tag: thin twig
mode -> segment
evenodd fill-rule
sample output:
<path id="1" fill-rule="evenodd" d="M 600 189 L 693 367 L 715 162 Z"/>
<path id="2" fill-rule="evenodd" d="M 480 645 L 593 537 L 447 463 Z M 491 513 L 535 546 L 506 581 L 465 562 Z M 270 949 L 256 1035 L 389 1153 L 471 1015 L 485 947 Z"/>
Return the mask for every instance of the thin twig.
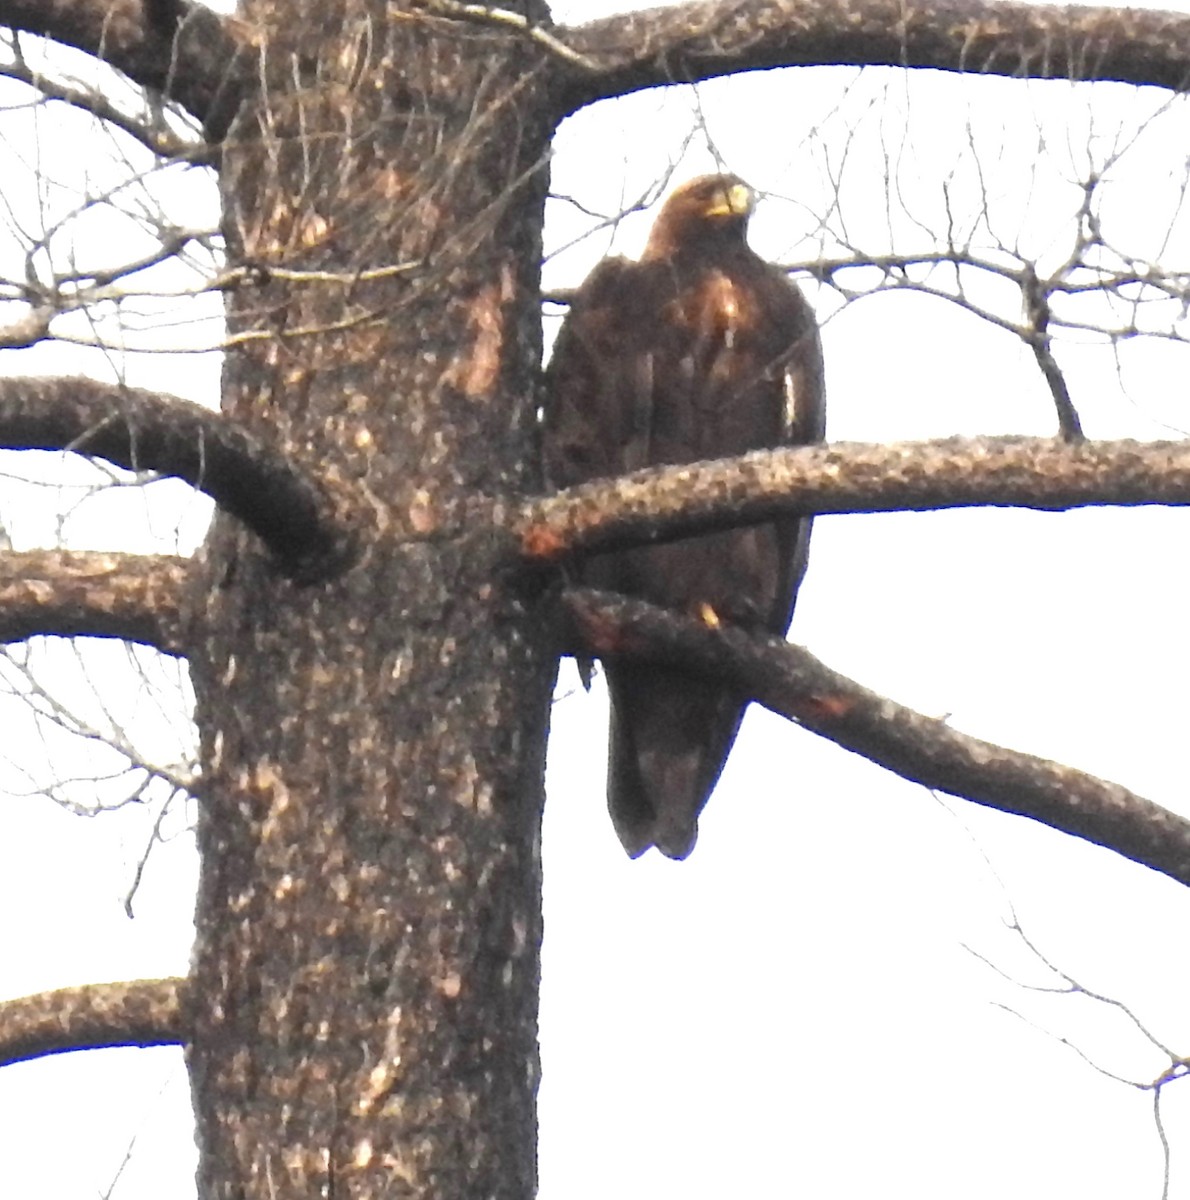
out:
<path id="1" fill-rule="evenodd" d="M 599 65 L 582 55 L 544 29 L 521 14 L 510 10 L 478 4 L 464 3 L 459 0 L 417 0 L 419 7 L 431 12 L 478 23 L 514 29 L 524 34 L 557 57 L 590 73 L 600 71 Z"/>

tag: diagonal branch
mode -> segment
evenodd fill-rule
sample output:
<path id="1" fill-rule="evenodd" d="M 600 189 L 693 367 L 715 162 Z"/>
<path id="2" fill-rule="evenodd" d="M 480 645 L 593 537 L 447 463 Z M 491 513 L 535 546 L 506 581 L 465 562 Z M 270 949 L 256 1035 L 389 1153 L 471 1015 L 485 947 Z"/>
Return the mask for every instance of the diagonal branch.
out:
<path id="1" fill-rule="evenodd" d="M 71 377 L 0 379 L 0 448 L 66 450 L 104 459 L 129 470 L 157 472 L 181 478 L 212 497 L 219 506 L 261 537 L 289 576 L 306 581 L 328 575 L 351 557 L 353 540 L 329 493 L 276 449 L 252 436 L 226 417 L 190 402 L 153 392 Z"/>
<path id="2" fill-rule="evenodd" d="M 568 113 L 590 102 L 646 88 L 698 81 L 735 72 L 793 65 L 884 65 L 1063 80 L 1112 80 L 1182 90 L 1190 83 L 1190 17 L 1179 13 L 1119 8 L 1034 5 L 987 0 L 700 0 L 690 3 L 618 15 L 581 26 L 554 30 L 579 65 L 563 66 L 562 111 Z"/>
<path id="3" fill-rule="evenodd" d="M 0 552 L 0 642 L 12 642 L 39 635 L 112 637 L 148 645 L 168 654 L 183 656 L 187 651 L 185 606 L 191 561 L 179 557 L 58 551 Z"/>
<path id="4" fill-rule="evenodd" d="M 58 101 L 89 113 L 109 126 L 119 129 L 161 158 L 200 160 L 203 156 L 202 147 L 178 135 L 163 121 L 150 122 L 136 118 L 107 98 L 95 87 L 71 86 L 34 69 L 18 57 L 17 61 L 0 66 L 0 76 L 21 82 L 34 89 L 48 100 Z"/>
<path id="5" fill-rule="evenodd" d="M 525 557 L 539 561 L 759 522 L 781 512 L 811 514 L 931 510 L 975 506 L 1020 507 L 1055 510 L 1098 505 L 1190 505 L 1190 442 L 1069 442 L 1040 438 L 1006 437 L 881 444 L 841 443 L 757 452 L 729 459 L 645 470 L 611 480 L 599 480 L 525 502 L 510 522 Z"/>
<path id="6" fill-rule="evenodd" d="M 168 979 L 86 985 L 0 1002 L 0 1066 L 73 1050 L 132 1046 L 143 1047 L 185 1043 L 189 1026 L 184 1013 L 186 980 L 174 978 Z"/>
<path id="7" fill-rule="evenodd" d="M 984 742 L 878 695 L 826 667 L 805 649 L 771 636 L 754 636 L 726 625 L 711 628 L 693 619 L 608 593 L 578 590 L 565 593 L 565 605 L 574 628 L 573 649 L 600 655 L 627 655 L 696 669 L 733 682 L 766 707 L 911 781 L 1006 812 L 1024 816 L 1099 845 L 1190 886 L 1190 822 L 1121 786 L 1041 758 Z"/>
<path id="8" fill-rule="evenodd" d="M 216 141 L 224 134 L 233 114 L 240 78 L 254 60 L 244 28 L 235 18 L 222 17 L 201 4 L 180 3 L 165 6 L 139 0 L 0 0 L 0 25 L 43 36 L 86 52 L 118 69 L 137 84 L 177 102 L 205 126 L 209 138 Z M 152 20 L 159 8 L 176 8 L 182 13 L 180 23 Z"/>

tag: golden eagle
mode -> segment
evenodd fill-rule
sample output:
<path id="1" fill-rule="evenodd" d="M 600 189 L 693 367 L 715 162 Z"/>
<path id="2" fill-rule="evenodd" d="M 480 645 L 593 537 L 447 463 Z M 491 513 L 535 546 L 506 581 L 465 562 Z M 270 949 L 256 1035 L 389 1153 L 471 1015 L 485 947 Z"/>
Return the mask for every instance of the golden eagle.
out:
<path id="1" fill-rule="evenodd" d="M 546 372 L 545 455 L 551 482 L 561 487 L 659 464 L 687 463 L 824 437 L 824 375 L 817 326 L 810 306 L 784 272 L 760 258 L 745 242 L 755 194 L 734 175 L 696 177 L 678 188 L 661 208 L 640 261 L 609 257 L 597 266 L 574 296 Z M 698 816 L 715 786 L 738 729 L 747 701 L 715 680 L 641 662 L 611 661 L 605 665 L 611 703 L 608 796 L 613 824 L 630 857 L 654 845 L 671 858 L 685 858 L 696 843 Z M 594 555 L 577 567 L 578 581 L 709 619 L 785 634 L 806 564 L 810 518 L 793 518 L 661 544 Z"/>

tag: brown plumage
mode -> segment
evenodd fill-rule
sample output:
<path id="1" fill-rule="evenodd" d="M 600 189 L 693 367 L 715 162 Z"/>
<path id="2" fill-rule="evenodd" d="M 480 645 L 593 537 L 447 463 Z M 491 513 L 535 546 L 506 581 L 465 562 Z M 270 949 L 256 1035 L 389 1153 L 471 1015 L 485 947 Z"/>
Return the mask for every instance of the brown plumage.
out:
<path id="1" fill-rule="evenodd" d="M 671 195 L 659 214 L 639 263 L 612 257 L 599 264 L 577 292 L 557 340 L 547 375 L 545 442 L 547 469 L 554 484 L 564 486 L 650 466 L 713 459 L 764 447 L 821 440 L 824 432 L 824 390 L 820 343 L 812 309 L 785 274 L 756 255 L 746 243 L 746 226 L 755 201 L 751 191 L 735 176 L 706 176 L 690 180 Z M 654 845 L 671 858 L 684 858 L 695 845 L 698 817 L 722 770 L 747 704 L 736 693 L 709 679 L 643 663 L 610 661 L 605 665 L 612 707 L 607 798 L 615 829 L 631 857 Z M 806 562 L 810 519 L 792 519 L 590 557 L 577 569 L 581 582 L 677 609 L 781 634 L 787 630 Z"/>

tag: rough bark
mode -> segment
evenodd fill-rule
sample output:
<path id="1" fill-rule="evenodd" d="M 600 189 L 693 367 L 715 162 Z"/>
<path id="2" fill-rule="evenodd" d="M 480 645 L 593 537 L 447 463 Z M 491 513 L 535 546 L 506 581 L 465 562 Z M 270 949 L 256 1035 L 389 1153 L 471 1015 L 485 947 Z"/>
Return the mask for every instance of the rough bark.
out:
<path id="1" fill-rule="evenodd" d="M 366 550 L 356 567 L 332 582 L 303 589 L 277 577 L 257 544 L 221 517 L 207 546 L 206 640 L 192 654 L 204 779 L 194 984 L 203 999 L 189 1052 L 202 1150 L 199 1191 L 207 1199 L 288 1196 L 528 1197 L 534 1192 L 540 821 L 544 740 L 553 671 L 548 598 L 534 583 L 497 569 L 502 551 L 485 524 L 425 542 L 441 514 L 476 492 L 506 498 L 534 487 L 535 372 L 541 356 L 537 295 L 546 139 L 538 50 L 516 35 L 395 10 L 378 0 L 255 0 L 245 15 L 270 32 L 263 93 L 250 99 L 223 155 L 226 228 L 232 261 L 261 263 L 259 287 L 233 294 L 223 403 L 229 417 L 297 459 L 318 463 L 322 479 L 367 517 Z M 267 271 L 274 264 L 347 276 L 300 289 Z M 350 279 L 373 268 L 412 261 L 420 270 Z"/>
<path id="2" fill-rule="evenodd" d="M 1190 504 L 1190 449 L 1185 442 L 1068 442 L 1039 438 L 1004 437 L 870 445 L 841 443 L 757 452 L 731 459 L 644 470 L 613 480 L 597 481 L 527 502 L 511 517 L 510 526 L 526 557 L 544 562 L 578 552 L 666 539 L 768 519 L 781 512 L 820 514 L 932 510 L 973 506 L 1024 507 L 1055 511 L 1091 505 Z"/>
<path id="3" fill-rule="evenodd" d="M 0 380 L 0 446 L 7 449 L 62 449 L 102 458 L 127 469 L 177 476 L 210 495 L 224 509 L 263 539 L 286 574 L 303 579 L 316 578 L 342 566 L 354 551 L 354 539 L 338 512 L 340 503 L 329 489 L 316 482 L 310 469 L 302 470 L 300 454 L 282 453 L 273 445 L 267 427 L 258 438 L 244 432 L 233 420 L 190 402 L 144 390 L 101 383 L 87 378 L 13 378 Z"/>
<path id="4" fill-rule="evenodd" d="M 1180 13 L 1118 8 L 1032 5 L 991 0 L 862 0 L 706 0 L 610 17 L 579 27 L 554 31 L 571 55 L 563 102 L 566 109 L 648 87 L 694 82 L 735 72 L 795 65 L 888 65 L 1044 79 L 1111 80 L 1183 90 L 1190 81 L 1190 17 Z"/>
<path id="5" fill-rule="evenodd" d="M 149 645 L 167 654 L 183 655 L 188 645 L 188 588 L 193 563 L 185 559 L 161 556 L 48 551 L 14 552 L 0 552 L 0 642 L 15 641 L 39 635 L 112 637 Z"/>
<path id="6" fill-rule="evenodd" d="M 176 978 L 74 987 L 0 1002 L 0 1066 L 53 1054 L 85 1049 L 178 1044 L 185 1036 L 184 996 L 185 982 Z"/>

